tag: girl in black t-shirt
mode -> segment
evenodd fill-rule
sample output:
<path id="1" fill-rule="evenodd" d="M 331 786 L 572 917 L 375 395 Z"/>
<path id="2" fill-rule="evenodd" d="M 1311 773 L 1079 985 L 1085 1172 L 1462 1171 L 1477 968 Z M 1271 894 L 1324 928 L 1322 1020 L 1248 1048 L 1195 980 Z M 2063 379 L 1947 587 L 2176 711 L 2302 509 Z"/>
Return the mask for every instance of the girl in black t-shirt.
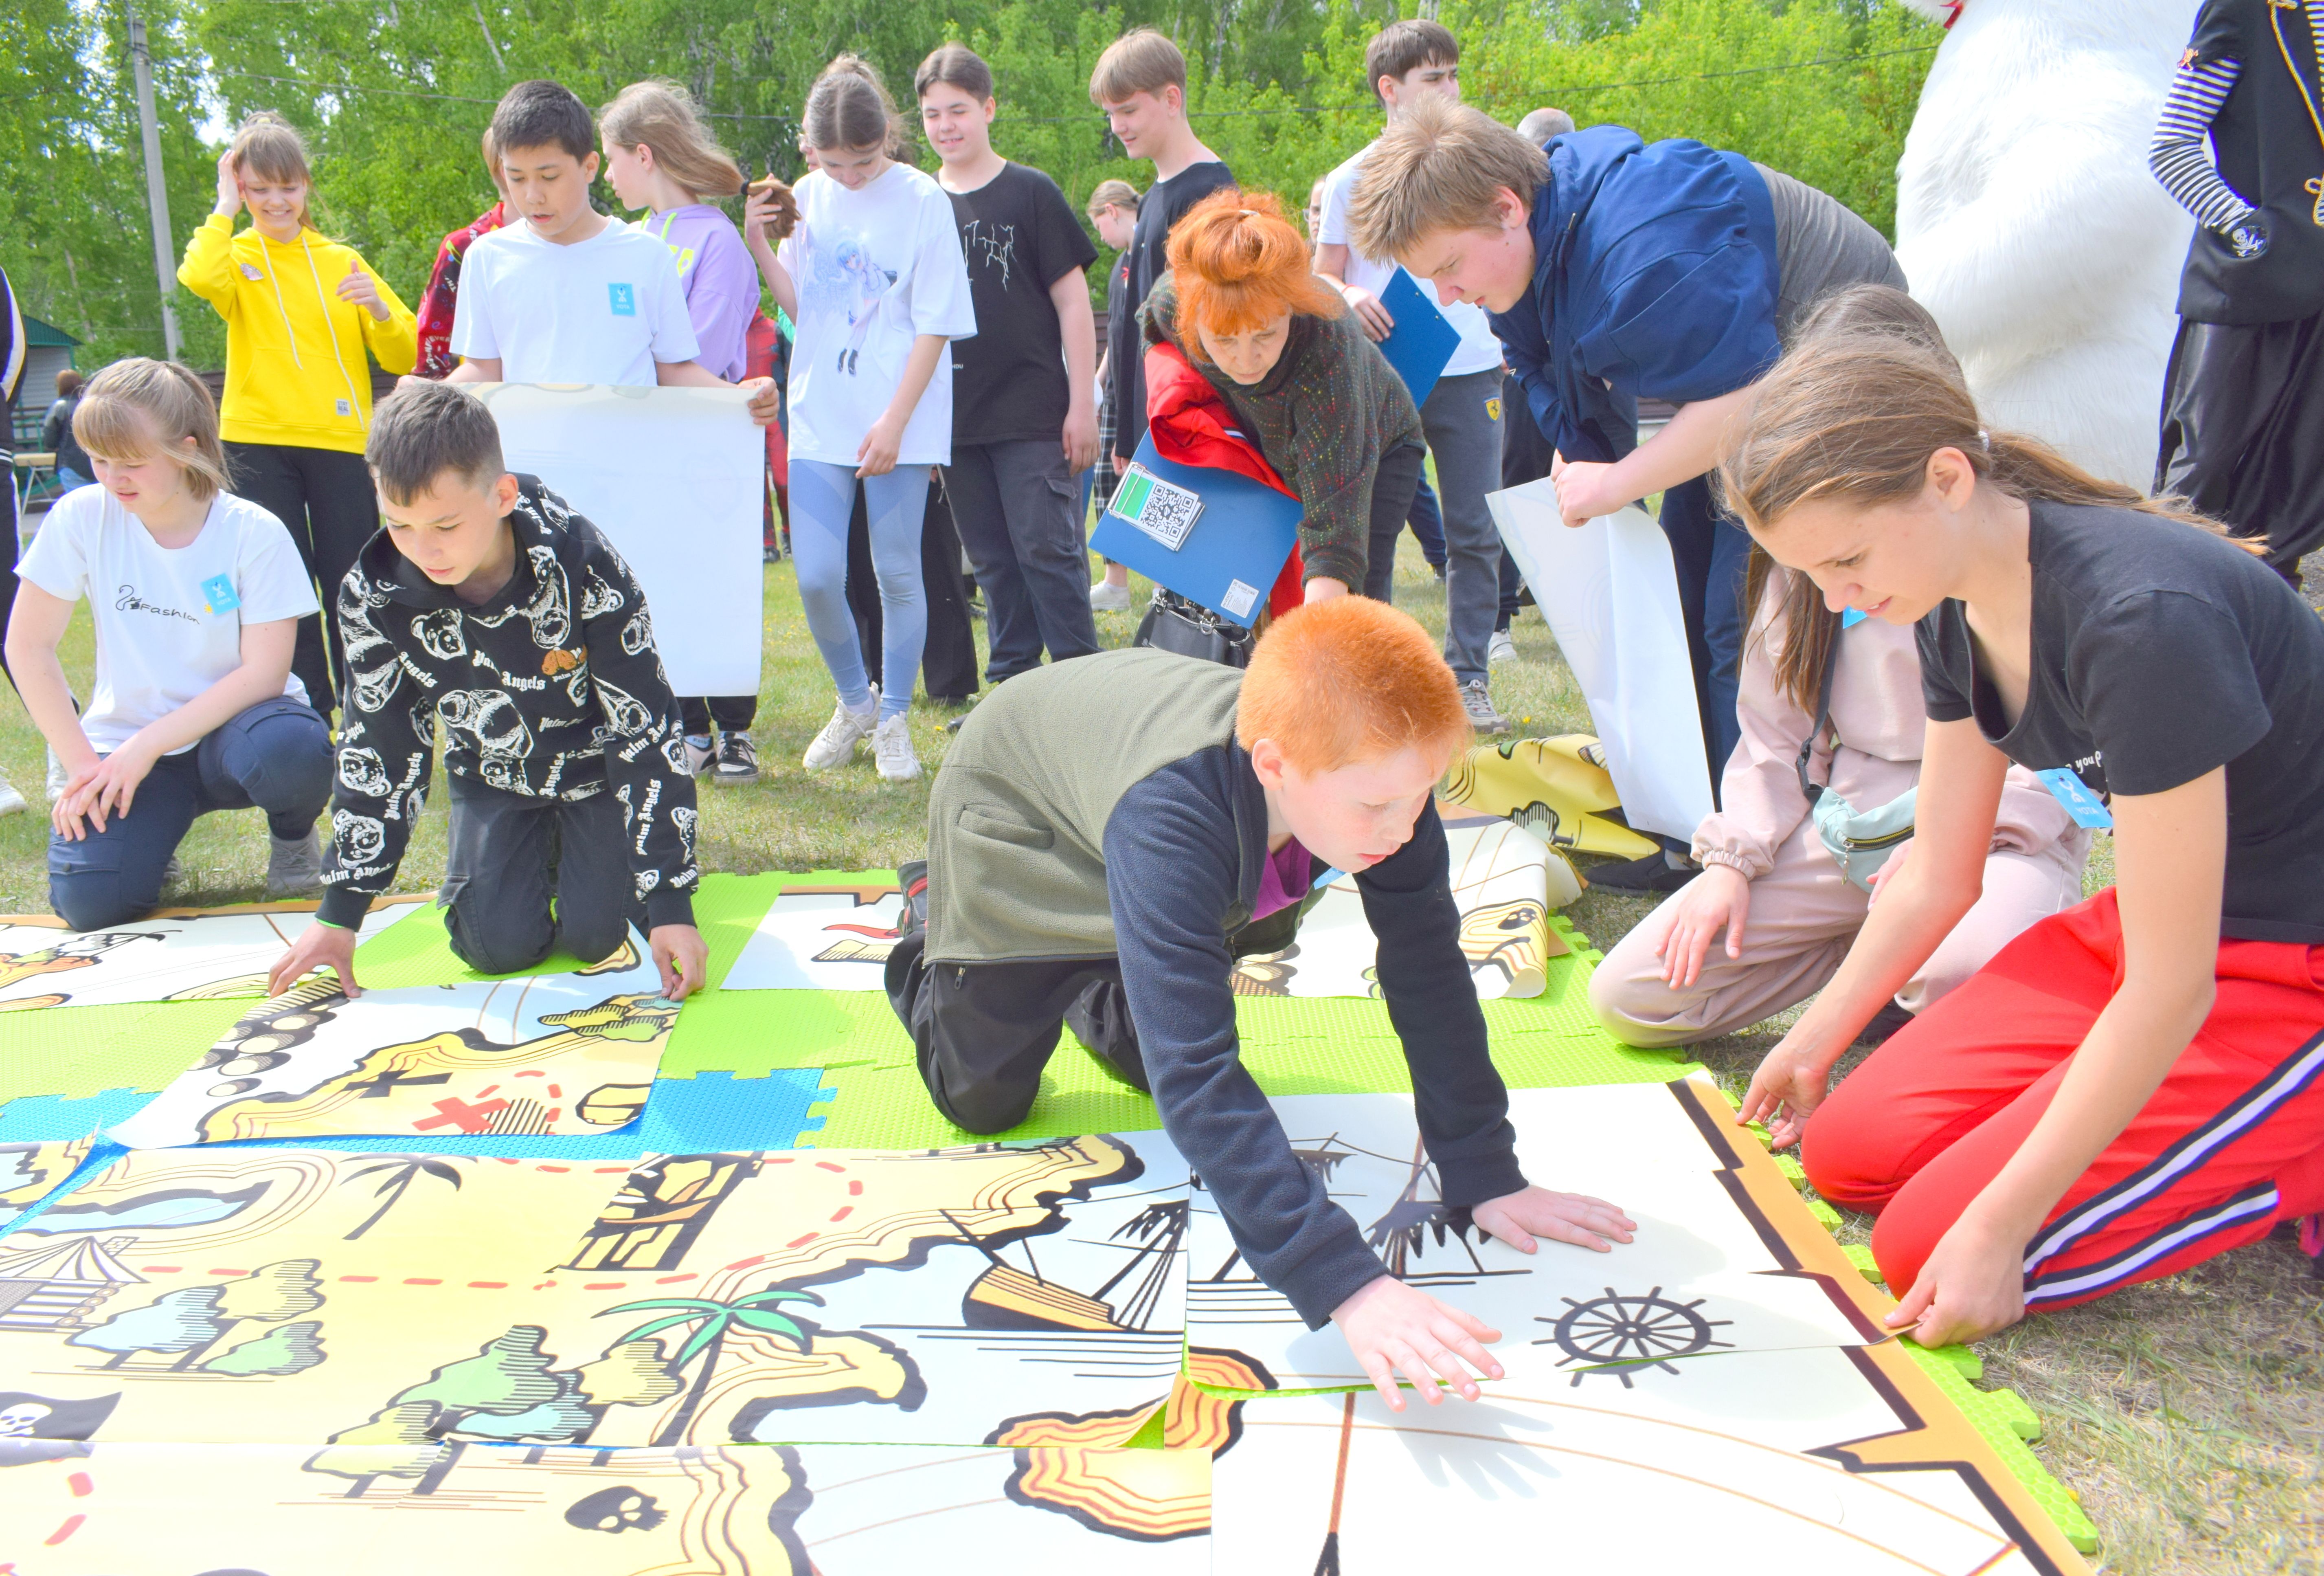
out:
<path id="1" fill-rule="evenodd" d="M 2324 738 L 2324 626 L 2285 582 L 2205 520 L 2082 473 L 2039 443 L 1985 430 L 1958 374 L 1941 357 L 1888 335 L 1819 338 L 1779 363 L 1737 427 L 1720 472 L 1729 504 L 1777 561 L 1813 578 L 1829 603 L 1918 628 L 1928 721 L 1912 856 L 1884 889 L 1840 971 L 1756 1073 L 1740 1117 L 1766 1117 L 1779 1145 L 1801 1139 L 1807 1175 L 1829 1200 L 1880 1213 L 1872 1249 L 1902 1303 L 1888 1321 L 1930 1345 L 1987 1335 L 2023 1316 L 2179 1270 L 2324 1208 L 2324 775 L 2314 769 Z M 2033 928 L 1858 1068 L 1826 1101 L 1831 1070 L 1863 1026 L 1977 900 L 2004 774 L 2014 760 L 2034 771 L 2080 822 L 2114 830 L 2117 885 Z"/>

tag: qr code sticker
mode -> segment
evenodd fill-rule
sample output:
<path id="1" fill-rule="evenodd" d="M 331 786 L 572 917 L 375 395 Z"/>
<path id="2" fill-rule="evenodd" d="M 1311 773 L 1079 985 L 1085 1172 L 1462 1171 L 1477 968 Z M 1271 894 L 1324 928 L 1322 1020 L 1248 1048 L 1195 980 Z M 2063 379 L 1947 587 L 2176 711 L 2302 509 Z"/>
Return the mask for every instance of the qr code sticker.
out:
<path id="1" fill-rule="evenodd" d="M 1107 511 L 1129 523 L 1172 552 L 1180 551 L 1204 510 L 1203 501 L 1195 492 L 1175 485 L 1134 463 L 1126 470 Z"/>
<path id="2" fill-rule="evenodd" d="M 1240 619 L 1248 618 L 1255 607 L 1259 594 L 1258 588 L 1236 579 L 1231 580 L 1221 598 L 1220 606 L 1231 616 Z"/>

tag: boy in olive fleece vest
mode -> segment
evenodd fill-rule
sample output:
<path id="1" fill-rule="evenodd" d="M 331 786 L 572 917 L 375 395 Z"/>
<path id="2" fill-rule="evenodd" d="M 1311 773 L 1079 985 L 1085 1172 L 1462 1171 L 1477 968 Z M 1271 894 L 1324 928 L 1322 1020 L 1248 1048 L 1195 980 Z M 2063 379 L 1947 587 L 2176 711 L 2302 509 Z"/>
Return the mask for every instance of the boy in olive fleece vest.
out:
<path id="1" fill-rule="evenodd" d="M 907 877 L 912 915 L 887 965 L 886 984 L 938 1108 L 969 1132 L 1001 1132 L 1026 1117 L 1062 1024 L 1130 1083 L 1153 1093 L 1169 1136 L 1203 1178 L 1246 1258 L 1315 1328 L 1334 1321 L 1389 1405 L 1399 1410 L 1398 1370 L 1434 1404 L 1443 1384 L 1474 1400 L 1477 1375 L 1502 1375 L 1484 1348 L 1499 1332 L 1392 1277 L 1319 1179 L 1303 1166 L 1240 1056 L 1230 976 L 1234 956 L 1286 946 L 1323 866 L 1353 872 L 1379 949 L 1381 991 L 1406 1052 L 1418 1122 L 1449 1205 L 1471 1207 L 1477 1225 L 1527 1253 L 1539 1235 L 1598 1249 L 1629 1240 L 1633 1223 L 1603 1201 L 1530 1187 L 1517 1164 L 1505 1087 L 1492 1063 L 1450 891 L 1447 845 L 1431 793 L 1470 728 L 1455 681 L 1418 623 L 1382 603 L 1351 597 L 1294 610 L 1261 638 L 1247 672 L 1147 649 L 1111 652 L 1019 674 L 970 715 L 934 783 L 926 878 Z"/>

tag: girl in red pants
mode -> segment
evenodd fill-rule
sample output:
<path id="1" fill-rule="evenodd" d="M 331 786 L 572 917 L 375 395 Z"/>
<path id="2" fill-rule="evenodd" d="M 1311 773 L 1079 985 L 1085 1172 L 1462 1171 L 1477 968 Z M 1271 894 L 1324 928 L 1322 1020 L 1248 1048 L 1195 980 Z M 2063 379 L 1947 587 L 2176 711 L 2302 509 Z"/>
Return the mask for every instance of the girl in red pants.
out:
<path id="1" fill-rule="evenodd" d="M 2260 560 L 2181 506 L 2088 477 L 2038 442 L 1984 430 L 1956 369 L 1927 348 L 1877 333 L 1818 338 L 1784 359 L 1762 385 L 1721 468 L 1727 496 L 1763 549 L 1815 580 L 1830 604 L 1917 628 L 1928 724 L 1912 855 L 1875 906 L 1837 976 L 1757 1071 L 1740 1117 L 1766 1119 L 1779 1146 L 1802 1138 L 1808 1177 L 1833 1202 L 1879 1213 L 1873 1252 L 1903 1302 L 1889 1321 L 1928 1344 L 1984 1337 L 2023 1316 L 2181 1269 L 2324 1208 L 2324 623 Z M 2083 824 L 2114 830 L 2117 886 L 2033 927 L 1868 1060 L 1826 1100 L 1831 1069 L 1862 1028 L 1977 901 L 2005 773 L 2013 760 L 2030 768 Z"/>

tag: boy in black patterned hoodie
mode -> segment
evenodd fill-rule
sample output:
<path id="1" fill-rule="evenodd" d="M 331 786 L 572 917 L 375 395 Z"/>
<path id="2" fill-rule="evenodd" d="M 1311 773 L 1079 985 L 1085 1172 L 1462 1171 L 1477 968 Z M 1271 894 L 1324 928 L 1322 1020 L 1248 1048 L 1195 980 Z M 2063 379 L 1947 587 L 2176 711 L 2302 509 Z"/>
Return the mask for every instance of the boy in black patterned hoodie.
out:
<path id="1" fill-rule="evenodd" d="M 426 793 L 438 721 L 443 725 L 451 814 L 446 880 L 439 895 L 453 950 L 479 971 L 502 974 L 532 967 L 558 942 L 590 963 L 614 953 L 633 921 L 644 926 L 666 997 L 677 1000 L 703 984 L 707 952 L 694 922 L 696 801 L 678 705 L 661 665 L 642 594 L 626 565 L 592 524 L 535 478 L 506 472 L 493 416 L 471 394 L 448 384 L 410 383 L 378 408 L 366 449 L 384 521 L 336 593 L 348 700 L 338 737 L 330 841 L 318 920 L 274 967 L 269 991 L 279 992 L 316 967 L 330 967 L 353 997 L 354 927 L 392 882 Z"/>

